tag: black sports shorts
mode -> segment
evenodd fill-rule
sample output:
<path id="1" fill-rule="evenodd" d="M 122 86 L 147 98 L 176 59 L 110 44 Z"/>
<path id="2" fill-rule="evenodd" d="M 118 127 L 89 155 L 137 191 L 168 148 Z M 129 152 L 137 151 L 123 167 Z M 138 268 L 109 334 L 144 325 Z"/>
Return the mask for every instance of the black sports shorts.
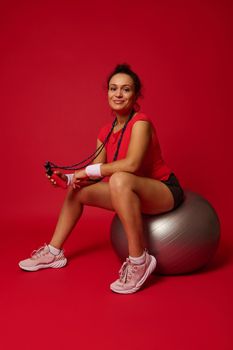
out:
<path id="1" fill-rule="evenodd" d="M 172 193 L 174 200 L 174 207 L 173 209 L 177 208 L 183 201 L 184 199 L 184 192 L 181 186 L 180 185 L 178 180 L 174 173 L 171 173 L 168 179 L 166 180 L 161 180 L 170 190 Z"/>

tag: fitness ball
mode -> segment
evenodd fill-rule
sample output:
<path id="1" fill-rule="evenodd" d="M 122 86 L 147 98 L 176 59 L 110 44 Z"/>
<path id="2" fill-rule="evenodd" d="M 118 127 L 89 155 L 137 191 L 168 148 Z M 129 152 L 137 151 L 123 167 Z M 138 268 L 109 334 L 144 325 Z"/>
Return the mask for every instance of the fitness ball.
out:
<path id="1" fill-rule="evenodd" d="M 189 191 L 185 191 L 185 200 L 178 208 L 170 212 L 158 215 L 143 215 L 145 241 L 149 252 L 155 256 L 157 260 L 157 265 L 156 272 L 169 275 L 189 273 L 205 266 L 213 257 L 218 247 L 220 236 L 220 225 L 219 220 L 215 211 L 208 201 L 198 194 Z M 112 221 L 111 228 L 111 240 L 114 250 L 123 261 L 128 257 L 128 248 L 126 236 L 122 225 L 117 215 L 115 215 Z"/>

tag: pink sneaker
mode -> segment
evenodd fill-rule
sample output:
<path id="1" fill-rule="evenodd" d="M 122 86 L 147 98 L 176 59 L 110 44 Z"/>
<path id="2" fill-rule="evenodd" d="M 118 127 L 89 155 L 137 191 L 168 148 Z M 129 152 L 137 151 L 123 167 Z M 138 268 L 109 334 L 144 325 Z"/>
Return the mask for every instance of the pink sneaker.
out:
<path id="1" fill-rule="evenodd" d="M 127 294 L 136 292 L 141 287 L 148 277 L 154 270 L 156 266 L 156 260 L 154 256 L 150 255 L 146 251 L 146 260 L 144 264 L 138 265 L 131 263 L 129 257 L 124 263 L 121 268 L 119 272 L 119 279 L 114 282 L 110 285 L 110 289 L 116 293 Z"/>
<path id="2" fill-rule="evenodd" d="M 45 245 L 40 248 L 39 249 L 32 252 L 31 258 L 24 260 L 20 261 L 19 263 L 19 267 L 24 270 L 29 271 L 36 271 L 40 269 L 52 267 L 50 268 L 60 268 L 66 265 L 67 263 L 67 259 L 65 258 L 63 250 L 57 255 L 53 255 L 50 251 L 48 245 L 45 244 Z"/>

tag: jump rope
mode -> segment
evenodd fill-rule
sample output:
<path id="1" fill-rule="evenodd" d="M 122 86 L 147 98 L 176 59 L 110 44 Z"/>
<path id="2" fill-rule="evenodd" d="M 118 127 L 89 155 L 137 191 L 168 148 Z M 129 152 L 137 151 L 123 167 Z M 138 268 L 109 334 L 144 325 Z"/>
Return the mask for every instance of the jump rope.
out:
<path id="1" fill-rule="evenodd" d="M 75 170 L 79 170 L 84 168 L 92 163 L 102 151 L 107 143 L 108 143 L 110 137 L 116 124 L 117 124 L 117 118 L 115 118 L 113 122 L 110 130 L 108 134 L 102 144 L 89 156 L 83 160 L 78 163 L 72 165 L 68 165 L 64 166 L 58 165 L 50 161 L 47 161 L 44 166 L 46 171 L 46 174 L 50 176 L 56 183 L 59 186 L 63 188 L 67 188 L 67 184 L 66 181 L 62 180 L 54 171 L 55 169 L 68 170 L 70 171 Z M 130 114 L 121 132 L 120 137 L 118 141 L 116 150 L 112 161 L 116 161 L 118 156 L 119 151 L 123 136 L 125 132 L 127 126 L 129 122 L 132 118 L 135 112 L 134 108 Z M 92 184 L 101 180 L 93 180 L 89 179 L 89 180 Z"/>

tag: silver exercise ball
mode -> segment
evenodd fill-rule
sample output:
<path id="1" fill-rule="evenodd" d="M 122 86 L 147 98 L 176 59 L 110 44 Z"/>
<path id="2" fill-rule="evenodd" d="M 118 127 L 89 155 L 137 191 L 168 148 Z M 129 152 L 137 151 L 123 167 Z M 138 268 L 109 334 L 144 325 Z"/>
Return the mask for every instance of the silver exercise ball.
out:
<path id="1" fill-rule="evenodd" d="M 163 274 L 179 274 L 188 273 L 198 269 L 204 266 L 210 261 L 217 249 L 220 237 L 220 223 L 215 211 L 208 201 L 199 195 L 189 191 L 185 191 L 185 201 L 176 209 L 168 213 L 157 215 L 143 215 L 145 241 L 148 248 L 149 252 L 155 256 L 157 260 L 157 267 L 156 272 Z M 126 238 L 123 227 L 117 215 L 115 215 L 112 222 L 111 229 L 111 239 L 113 247 L 119 257 L 123 260 L 128 256 L 128 247 Z"/>

